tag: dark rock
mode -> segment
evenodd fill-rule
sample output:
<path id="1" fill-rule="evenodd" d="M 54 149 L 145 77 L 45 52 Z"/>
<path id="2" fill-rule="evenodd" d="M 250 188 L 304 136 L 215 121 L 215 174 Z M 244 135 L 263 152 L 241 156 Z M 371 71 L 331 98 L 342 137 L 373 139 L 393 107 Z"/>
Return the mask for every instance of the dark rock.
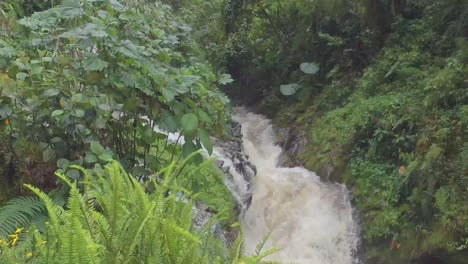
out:
<path id="1" fill-rule="evenodd" d="M 193 226 L 195 230 L 200 230 L 215 216 L 216 212 L 213 212 L 205 203 L 197 202 L 192 208 L 193 213 L 192 218 Z M 212 224 L 210 231 L 216 238 L 223 242 L 227 245 L 232 245 L 237 237 L 232 235 L 229 230 L 224 229 L 220 223 L 218 222 Z"/>
<path id="2" fill-rule="evenodd" d="M 301 153 L 305 151 L 305 147 L 308 143 L 308 139 L 304 134 L 297 131 L 297 130 L 285 128 L 280 128 L 282 129 L 277 129 L 276 133 L 276 137 L 277 143 L 281 146 L 283 150 L 279 158 L 279 164 L 282 166 L 287 167 L 304 166 L 303 162 L 298 157 Z"/>
<path id="3" fill-rule="evenodd" d="M 215 163 L 218 168 L 223 169 L 223 166 L 225 162 L 221 160 L 216 160 Z"/>
<path id="4" fill-rule="evenodd" d="M 250 206 L 252 202 L 253 196 L 251 193 L 246 200 L 244 202 L 245 206 L 245 210 L 249 210 L 248 209 Z"/>
<path id="5" fill-rule="evenodd" d="M 216 166 L 223 171 L 230 186 L 232 191 L 236 193 L 236 211 L 239 216 L 243 214 L 250 206 L 252 202 L 252 194 L 250 191 L 250 187 L 257 173 L 256 166 L 251 163 L 248 156 L 243 152 L 242 143 L 242 130 L 240 124 L 233 122 L 229 129 L 229 136 L 227 140 L 223 140 L 213 139 L 213 144 L 219 153 L 223 158 L 216 161 Z M 200 230 L 215 214 L 207 206 L 201 203 L 197 203 L 193 209 L 193 216 L 194 228 Z M 239 229 L 227 229 L 222 227 L 219 223 L 215 223 L 211 228 L 211 233 L 227 245 L 232 245 L 239 235 Z M 230 174 L 234 171 L 241 175 L 246 183 L 248 192 L 236 190 L 233 183 L 233 175 Z"/>
<path id="6" fill-rule="evenodd" d="M 332 164 L 327 164 L 323 166 L 319 172 L 319 174 L 321 177 L 323 179 L 327 181 L 333 181 L 335 174 L 336 169 L 335 168 Z"/>
<path id="7" fill-rule="evenodd" d="M 230 139 L 222 141 L 218 140 L 214 140 L 214 145 L 223 151 L 223 155 L 227 158 L 232 161 L 232 165 L 236 171 L 238 173 L 242 175 L 248 186 L 250 186 L 254 179 L 257 172 L 256 167 L 248 159 L 250 158 L 242 151 L 242 132 L 241 125 L 235 122 L 233 122 L 230 127 L 229 132 Z M 224 161 L 217 161 L 218 167 L 222 169 L 225 173 L 229 173 L 229 167 L 226 167 Z M 232 176 L 228 176 L 228 179 L 233 177 Z"/>
<path id="8" fill-rule="evenodd" d="M 239 138 L 242 139 L 241 126 L 239 123 L 233 122 L 232 121 L 231 126 L 229 131 L 231 136 L 235 138 Z"/>

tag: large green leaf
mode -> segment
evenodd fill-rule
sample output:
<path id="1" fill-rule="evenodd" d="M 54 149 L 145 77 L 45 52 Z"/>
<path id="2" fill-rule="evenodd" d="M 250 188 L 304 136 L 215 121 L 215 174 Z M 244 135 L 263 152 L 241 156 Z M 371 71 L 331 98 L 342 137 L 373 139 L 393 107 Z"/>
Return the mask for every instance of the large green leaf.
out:
<path id="1" fill-rule="evenodd" d="M 202 121 L 208 124 L 211 124 L 213 120 L 211 118 L 204 110 L 200 109 L 198 109 L 197 113 L 201 120 Z"/>
<path id="2" fill-rule="evenodd" d="M 62 159 L 57 160 L 57 162 L 56 163 L 58 168 L 62 168 L 63 169 L 67 168 L 70 164 L 70 161 L 66 159 L 60 158 Z"/>
<path id="3" fill-rule="evenodd" d="M 83 68 L 87 71 L 99 71 L 104 69 L 107 68 L 108 64 L 107 62 L 103 61 L 98 58 L 93 56 L 94 57 L 89 57 L 84 61 Z"/>
<path id="4" fill-rule="evenodd" d="M 31 75 L 39 75 L 44 69 L 44 67 L 35 65 L 31 68 Z"/>
<path id="5" fill-rule="evenodd" d="M 160 125 L 160 128 L 168 132 L 175 132 L 178 130 L 178 126 L 176 118 L 171 114 L 167 113 L 164 113 L 163 116 L 162 121 Z"/>
<path id="6" fill-rule="evenodd" d="M 63 4 L 62 11 L 64 15 L 65 18 L 70 19 L 83 15 L 83 10 L 82 10 L 80 1 L 70 0 L 64 0 L 62 4 Z"/>
<path id="7" fill-rule="evenodd" d="M 64 112 L 64 111 L 60 109 L 58 110 L 54 110 L 51 114 L 52 117 L 58 116 L 63 114 Z"/>
<path id="8" fill-rule="evenodd" d="M 191 113 L 186 113 L 188 114 L 183 115 L 181 119 L 181 122 L 183 130 L 188 133 L 193 133 L 197 130 L 198 126 L 198 122 L 199 122 L 198 118 L 195 114 Z"/>
<path id="9" fill-rule="evenodd" d="M 60 91 L 59 89 L 49 89 L 45 91 L 42 96 L 47 97 L 52 97 L 57 95 L 61 92 Z"/>
<path id="10" fill-rule="evenodd" d="M 148 125 L 146 126 L 145 126 L 142 133 L 142 137 L 145 142 L 145 143 L 149 144 L 153 144 L 157 138 L 158 134 L 151 128 L 152 127 Z"/>
<path id="11" fill-rule="evenodd" d="M 99 103 L 98 108 L 102 109 L 102 110 L 107 112 L 111 111 L 111 106 L 109 104 L 103 103 L 101 104 L 100 105 Z"/>
<path id="12" fill-rule="evenodd" d="M 43 161 L 45 162 L 49 162 L 53 160 L 56 156 L 56 154 L 54 150 L 51 146 L 47 146 L 43 151 L 42 155 L 43 157 Z"/>
<path id="13" fill-rule="evenodd" d="M 174 99 L 177 93 L 176 91 L 171 89 L 167 87 L 165 88 L 163 88 L 161 92 L 164 98 L 167 102 L 172 102 Z"/>
<path id="14" fill-rule="evenodd" d="M 218 82 L 219 84 L 224 85 L 225 85 L 234 81 L 231 76 L 232 75 L 227 74 L 223 74 L 219 77 Z"/>
<path id="15" fill-rule="evenodd" d="M 189 141 L 190 142 L 185 142 L 185 143 L 182 147 L 182 153 L 183 157 L 187 157 L 192 153 L 198 150 L 196 146 L 193 142 Z"/>
<path id="16" fill-rule="evenodd" d="M 120 3 L 116 0 L 110 0 L 109 2 L 113 9 L 114 8 L 116 10 L 120 11 L 125 9 L 125 6 Z"/>
<path id="17" fill-rule="evenodd" d="M 85 39 L 89 37 L 103 38 L 108 36 L 108 35 L 103 26 L 94 24 L 93 23 L 89 23 L 79 28 L 73 29 L 69 31 L 65 32 L 60 35 L 60 37 L 65 38 L 70 38 Z"/>
<path id="18" fill-rule="evenodd" d="M 99 155 L 103 153 L 105 149 L 104 148 L 99 142 L 95 141 L 93 141 L 92 143 L 91 141 L 90 147 L 91 151 L 95 154 L 99 156 Z"/>
<path id="19" fill-rule="evenodd" d="M 92 153 L 90 152 L 86 152 L 86 155 L 84 161 L 87 163 L 94 163 L 98 161 L 98 157 Z"/>
<path id="20" fill-rule="evenodd" d="M 200 129 L 198 133 L 200 140 L 203 145 L 206 149 L 208 151 L 209 155 L 211 155 L 213 151 L 213 146 L 210 138 L 208 132 L 204 129 Z"/>
<path id="21" fill-rule="evenodd" d="M 113 152 L 111 150 L 107 149 L 103 151 L 103 153 L 99 155 L 99 159 L 104 161 L 107 162 L 111 161 L 113 158 Z"/>
<path id="22" fill-rule="evenodd" d="M 184 158 L 188 157 L 189 156 L 193 153 L 197 151 L 201 147 L 199 147 L 191 141 L 187 141 L 182 147 L 182 154 Z M 203 161 L 203 157 L 199 154 L 201 153 L 196 153 L 190 160 L 190 162 L 196 164 L 201 164 Z"/>
<path id="23" fill-rule="evenodd" d="M 281 85 L 280 87 L 280 91 L 283 95 L 288 96 L 295 94 L 301 87 L 299 84 L 295 83 L 293 84 Z"/>
<path id="24" fill-rule="evenodd" d="M 311 63 L 303 62 L 305 63 L 301 63 L 300 66 L 301 71 L 307 74 L 316 74 L 319 70 L 319 66 L 315 63 Z"/>

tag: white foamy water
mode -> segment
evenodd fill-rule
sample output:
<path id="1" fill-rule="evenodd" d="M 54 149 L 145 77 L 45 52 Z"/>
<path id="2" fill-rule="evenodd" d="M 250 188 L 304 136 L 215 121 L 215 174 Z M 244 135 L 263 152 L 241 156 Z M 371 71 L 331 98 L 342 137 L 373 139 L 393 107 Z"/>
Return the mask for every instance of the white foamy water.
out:
<path id="1" fill-rule="evenodd" d="M 355 264 L 360 263 L 355 255 L 359 244 L 358 227 L 353 217 L 353 210 L 349 200 L 348 190 L 342 185 L 322 182 L 316 174 L 301 167 L 291 168 L 283 168 L 278 165 L 278 159 L 282 151 L 280 147 L 274 144 L 273 131 L 270 120 L 261 115 L 250 113 L 242 108 L 237 108 L 237 114 L 232 118 L 242 125 L 243 150 L 249 157 L 249 161 L 257 167 L 257 173 L 253 185 L 249 188 L 244 176 L 236 170 L 235 165 L 236 161 L 226 155 L 230 151 L 215 145 L 213 156 L 221 161 L 232 177 L 226 183 L 234 197 L 245 210 L 245 200 L 253 193 L 251 206 L 245 211 L 241 220 L 245 233 L 245 243 L 247 254 L 253 254 L 257 245 L 271 231 L 271 236 L 264 249 L 277 248 L 281 250 L 270 256 L 268 260 L 279 261 L 285 263 L 310 264 Z M 156 131 L 167 134 L 171 143 L 183 144 L 184 138 L 178 133 L 168 133 L 157 128 Z"/>
<path id="2" fill-rule="evenodd" d="M 285 263 L 324 264 L 353 264 L 359 262 L 355 256 L 359 241 L 356 223 L 353 218 L 353 210 L 350 203 L 347 189 L 341 185 L 322 182 L 316 174 L 300 167 L 292 168 L 282 168 L 278 166 L 278 158 L 282 150 L 274 144 L 273 132 L 270 121 L 263 116 L 250 113 L 240 107 L 233 119 L 242 125 L 243 147 L 250 160 L 257 168 L 257 175 L 251 190 L 253 198 L 250 208 L 246 211 L 242 221 L 245 231 L 245 243 L 247 253 L 253 253 L 257 245 L 268 233 L 273 232 L 265 248 L 280 248 L 280 251 L 269 257 L 269 260 L 280 261 Z M 236 185 L 245 185 L 238 177 Z M 238 186 L 237 190 L 245 190 L 246 186 Z"/>

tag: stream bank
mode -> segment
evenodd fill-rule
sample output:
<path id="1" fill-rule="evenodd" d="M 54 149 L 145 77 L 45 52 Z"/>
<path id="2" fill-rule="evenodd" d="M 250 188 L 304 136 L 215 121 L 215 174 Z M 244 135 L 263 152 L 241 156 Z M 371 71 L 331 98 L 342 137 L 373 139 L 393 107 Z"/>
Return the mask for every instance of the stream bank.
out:
<path id="1" fill-rule="evenodd" d="M 280 163 L 286 167 L 303 166 L 309 170 L 316 171 L 324 182 L 339 182 L 347 185 L 353 195 L 352 204 L 357 207 L 357 213 L 361 219 L 360 224 L 363 231 L 363 243 L 359 253 L 363 256 L 364 263 L 377 264 L 397 263 L 438 264 L 461 264 L 466 262 L 466 251 L 454 252 L 449 252 L 438 247 L 428 247 L 432 235 L 440 235 L 437 233 L 426 233 L 424 238 L 416 232 L 399 235 L 385 239 L 374 240 L 365 235 L 366 230 L 375 225 L 377 221 L 381 221 L 378 214 L 373 218 L 369 218 L 369 213 L 373 210 L 368 207 L 372 200 L 362 200 L 363 190 L 362 181 L 359 177 L 354 164 L 357 154 L 350 152 L 346 153 L 342 148 L 332 149 L 325 153 L 321 153 L 316 140 L 311 132 L 316 131 L 322 124 L 323 113 L 313 116 L 314 112 L 296 105 L 281 106 L 275 114 L 269 113 L 273 120 L 277 144 L 282 147 L 283 151 L 279 159 Z M 362 173 L 363 177 L 391 177 L 399 174 L 400 167 L 395 166 L 392 173 L 391 168 L 384 171 L 363 169 Z M 445 238 L 441 238 L 441 243 L 445 240 L 453 239 L 452 234 Z M 378 223 L 379 227 L 386 227 L 387 223 Z M 438 230 L 428 232 L 441 232 Z"/>

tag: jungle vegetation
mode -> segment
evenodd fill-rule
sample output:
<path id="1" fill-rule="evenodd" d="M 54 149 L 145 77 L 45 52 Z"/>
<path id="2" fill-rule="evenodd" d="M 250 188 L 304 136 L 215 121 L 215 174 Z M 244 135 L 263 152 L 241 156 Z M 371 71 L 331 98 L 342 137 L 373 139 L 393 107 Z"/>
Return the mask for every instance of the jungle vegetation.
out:
<path id="1" fill-rule="evenodd" d="M 207 48 L 221 52 L 211 53 L 209 58 L 213 65 L 221 64 L 236 80 L 224 90 L 234 101 L 249 105 L 273 118 L 278 131 L 286 131 L 287 136 L 280 132 L 278 140 L 287 151 L 292 142 L 300 142 L 290 152 L 286 165 L 302 165 L 329 180 L 343 182 L 352 190 L 354 203 L 361 218 L 364 260 L 370 263 L 465 263 L 468 250 L 468 111 L 468 2 L 456 0 L 362 0 L 358 1 L 336 0 L 299 1 L 233 0 L 225 2 L 219 0 L 216 14 L 223 13 L 222 26 L 196 24 L 201 39 Z M 212 19 L 221 19 L 217 14 Z"/>
<path id="2" fill-rule="evenodd" d="M 324 179 L 345 183 L 353 194 L 362 227 L 362 258 L 365 263 L 466 263 L 468 250 L 468 0 L 67 0 L 0 0 L 0 221 L 0 263 L 261 263 L 263 257 L 274 251 L 259 248 L 255 256 L 243 256 L 241 235 L 228 247 L 211 234 L 209 225 L 200 230 L 193 230 L 191 204 L 200 201 L 206 203 L 226 228 L 237 230 L 235 204 L 223 182 L 222 175 L 211 160 L 201 157 L 199 149 L 213 150 L 210 137 L 227 138 L 232 105 L 246 105 L 272 118 L 279 133 L 278 142 L 288 151 L 288 142 L 299 141 L 301 146 L 290 152 L 286 165 L 301 165 L 322 175 Z M 155 131 L 155 127 L 184 135 L 186 143 L 180 146 L 171 142 L 166 134 Z"/>

